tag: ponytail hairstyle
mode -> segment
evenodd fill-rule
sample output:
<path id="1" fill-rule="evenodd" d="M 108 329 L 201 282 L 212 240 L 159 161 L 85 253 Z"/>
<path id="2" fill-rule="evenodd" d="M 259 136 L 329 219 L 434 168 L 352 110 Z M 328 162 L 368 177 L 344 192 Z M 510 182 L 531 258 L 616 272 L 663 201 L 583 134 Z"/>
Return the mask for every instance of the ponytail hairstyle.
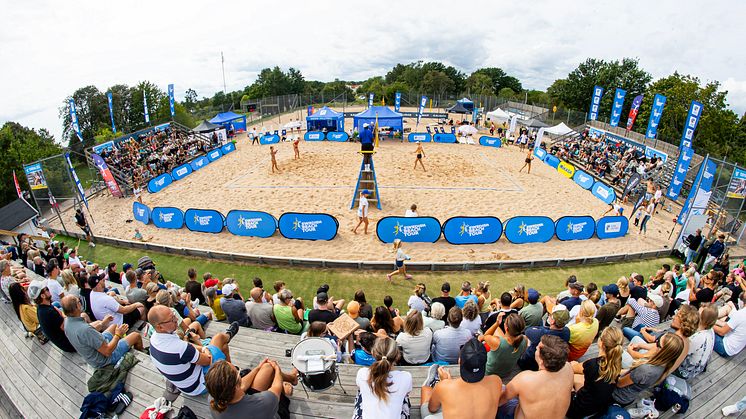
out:
<path id="1" fill-rule="evenodd" d="M 651 365 L 662 366 L 664 367 L 664 371 L 655 383 L 657 385 L 664 381 L 666 377 L 670 374 L 678 358 L 681 354 L 684 348 L 684 344 L 681 337 L 673 333 L 669 332 L 659 338 L 661 347 L 650 359 L 642 358 L 633 364 L 632 369 L 646 363 Z"/>
<path id="2" fill-rule="evenodd" d="M 599 338 L 599 342 L 603 345 L 604 351 L 604 356 L 599 357 L 599 376 L 597 381 L 602 381 L 608 383 L 615 383 L 620 375 L 623 349 L 623 334 L 619 328 L 611 326 L 604 329 Z"/>
<path id="3" fill-rule="evenodd" d="M 579 316 L 582 316 L 582 320 L 587 324 L 593 324 L 594 316 L 596 311 L 596 307 L 594 302 L 588 299 L 582 302 L 580 307 Z"/>
<path id="4" fill-rule="evenodd" d="M 620 291 L 625 293 L 629 292 L 629 280 L 625 277 L 620 277 L 617 281 L 616 283 Z"/>
<path id="5" fill-rule="evenodd" d="M 520 346 L 523 341 L 524 337 L 523 333 L 525 329 L 525 321 L 522 316 L 516 313 L 512 313 L 507 316 L 504 324 L 506 333 L 511 337 L 515 339 L 512 344 L 513 348 L 513 354 L 519 350 Z"/>
<path id="6" fill-rule="evenodd" d="M 212 365 L 205 376 L 205 385 L 212 399 L 209 406 L 218 413 L 224 412 L 233 398 L 235 393 L 236 387 L 240 384 L 240 380 L 238 372 L 231 364 L 224 360 L 221 360 Z"/>
<path id="7" fill-rule="evenodd" d="M 369 368 L 368 384 L 372 392 L 382 401 L 387 401 L 389 392 L 388 388 L 392 383 L 388 382 L 388 377 L 400 355 L 396 342 L 392 338 L 377 338 L 374 344 L 371 353 L 376 360 Z"/>

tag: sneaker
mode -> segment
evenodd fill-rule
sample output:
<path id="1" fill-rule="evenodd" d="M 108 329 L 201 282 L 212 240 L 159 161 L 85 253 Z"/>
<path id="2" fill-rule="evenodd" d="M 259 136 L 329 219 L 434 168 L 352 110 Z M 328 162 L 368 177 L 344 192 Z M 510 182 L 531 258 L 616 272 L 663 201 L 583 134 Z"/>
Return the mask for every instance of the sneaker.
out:
<path id="1" fill-rule="evenodd" d="M 195 298 L 195 299 L 192 303 L 192 308 L 195 309 L 199 306 L 200 301 L 199 298 Z"/>
<path id="2" fill-rule="evenodd" d="M 422 385 L 424 387 L 434 387 L 439 381 L 438 370 L 439 364 L 432 364 L 428 370 L 428 374 L 425 380 Z"/>
<path id="3" fill-rule="evenodd" d="M 732 416 L 738 413 L 739 413 L 739 411 L 737 405 L 728 405 L 730 406 L 725 406 L 721 411 L 723 416 Z"/>
<path id="4" fill-rule="evenodd" d="M 89 242 L 89 246 L 92 247 L 96 247 L 95 243 L 91 242 Z"/>
<path id="5" fill-rule="evenodd" d="M 239 329 L 239 322 L 235 321 L 230 324 L 230 325 L 225 331 L 225 332 L 229 337 L 229 341 L 238 333 Z"/>
<path id="6" fill-rule="evenodd" d="M 645 405 L 647 406 L 634 408 L 627 410 L 631 418 L 634 419 L 652 418 L 653 419 L 658 417 L 659 413 L 655 407 L 649 406 Z"/>

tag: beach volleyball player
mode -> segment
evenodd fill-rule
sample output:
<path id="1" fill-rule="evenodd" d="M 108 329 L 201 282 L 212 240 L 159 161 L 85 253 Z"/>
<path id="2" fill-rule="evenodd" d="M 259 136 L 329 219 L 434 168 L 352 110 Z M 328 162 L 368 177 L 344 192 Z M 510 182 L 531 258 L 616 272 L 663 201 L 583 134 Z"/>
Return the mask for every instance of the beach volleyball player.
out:
<path id="1" fill-rule="evenodd" d="M 369 203 L 367 198 L 370 194 L 370 191 L 366 189 L 363 189 L 360 194 L 358 210 L 357 214 L 358 218 L 358 224 L 352 230 L 353 234 L 357 234 L 357 230 L 364 222 L 364 234 L 368 234 L 368 230 L 369 222 L 368 217 L 369 207 Z"/>

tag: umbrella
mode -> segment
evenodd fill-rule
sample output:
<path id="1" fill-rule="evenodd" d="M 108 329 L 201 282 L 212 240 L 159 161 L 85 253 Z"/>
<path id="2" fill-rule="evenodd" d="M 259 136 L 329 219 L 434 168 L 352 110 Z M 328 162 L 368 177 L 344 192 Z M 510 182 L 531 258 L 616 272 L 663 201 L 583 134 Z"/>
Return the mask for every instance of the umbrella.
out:
<path id="1" fill-rule="evenodd" d="M 463 125 L 458 128 L 458 132 L 464 135 L 471 135 L 477 133 L 478 131 L 474 126 L 470 125 Z"/>

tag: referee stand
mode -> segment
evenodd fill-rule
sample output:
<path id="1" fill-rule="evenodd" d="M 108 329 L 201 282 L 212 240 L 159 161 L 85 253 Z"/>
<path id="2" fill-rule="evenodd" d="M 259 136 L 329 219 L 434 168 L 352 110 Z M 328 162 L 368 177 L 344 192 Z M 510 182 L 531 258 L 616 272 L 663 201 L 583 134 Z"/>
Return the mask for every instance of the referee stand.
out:
<path id="1" fill-rule="evenodd" d="M 358 207 L 360 193 L 362 190 L 367 189 L 371 192 L 371 196 L 367 198 L 369 202 L 374 203 L 377 209 L 381 210 L 381 202 L 376 177 L 375 169 L 373 161 L 373 155 L 376 151 L 360 151 L 359 153 L 363 156 L 358 178 L 352 200 L 350 208 L 351 209 Z"/>

